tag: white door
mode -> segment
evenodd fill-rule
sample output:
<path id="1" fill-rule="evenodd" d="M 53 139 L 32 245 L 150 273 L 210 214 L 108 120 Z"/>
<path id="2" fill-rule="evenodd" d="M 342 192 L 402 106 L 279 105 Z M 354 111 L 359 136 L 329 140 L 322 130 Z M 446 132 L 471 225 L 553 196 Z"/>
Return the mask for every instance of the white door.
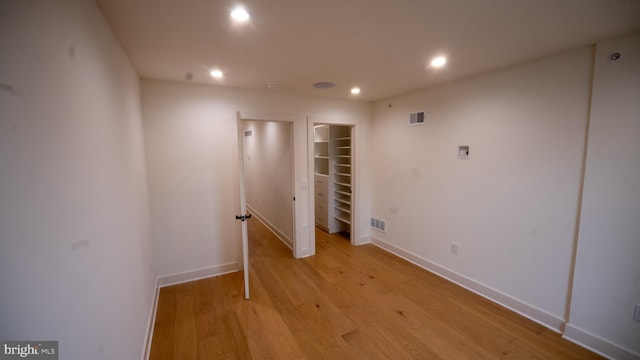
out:
<path id="1" fill-rule="evenodd" d="M 249 300 L 249 269 L 248 238 L 247 221 L 251 216 L 246 214 L 245 178 L 244 180 L 244 136 L 241 123 L 241 116 L 239 112 L 237 114 L 237 125 L 238 147 L 238 165 L 240 193 L 240 214 L 236 215 L 236 219 L 241 222 L 243 264 L 244 278 L 245 298 Z"/>

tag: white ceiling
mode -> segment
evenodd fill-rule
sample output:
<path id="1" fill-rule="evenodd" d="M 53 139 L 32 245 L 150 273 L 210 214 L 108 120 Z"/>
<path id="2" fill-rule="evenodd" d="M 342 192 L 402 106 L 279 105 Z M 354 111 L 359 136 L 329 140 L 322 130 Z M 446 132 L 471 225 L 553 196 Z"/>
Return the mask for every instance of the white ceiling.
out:
<path id="1" fill-rule="evenodd" d="M 240 88 L 266 89 L 266 83 L 275 82 L 281 85 L 276 91 L 365 100 L 376 100 L 582 46 L 601 40 L 640 30 L 640 0 L 242 0 L 252 19 L 243 26 L 233 25 L 228 13 L 238 2 L 231 0 L 96 0 L 141 77 L 185 81 L 187 72 L 193 74 L 192 82 Z M 450 59 L 445 68 L 437 70 L 427 66 L 431 58 L 443 53 Z M 335 88 L 326 90 L 314 89 L 311 85 L 319 80 L 337 83 Z M 226 73 L 222 81 L 209 77 L 210 68 L 218 67 Z M 348 94 L 352 86 L 361 86 L 362 92 L 358 97 Z"/>

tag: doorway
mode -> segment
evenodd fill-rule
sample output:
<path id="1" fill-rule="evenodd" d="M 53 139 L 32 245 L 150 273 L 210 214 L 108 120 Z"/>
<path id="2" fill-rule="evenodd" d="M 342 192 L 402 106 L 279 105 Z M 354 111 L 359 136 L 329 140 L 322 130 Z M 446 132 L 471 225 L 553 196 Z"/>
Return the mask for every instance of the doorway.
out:
<path id="1" fill-rule="evenodd" d="M 354 204 L 355 187 L 354 177 L 355 173 L 354 148 L 354 125 L 322 124 L 314 123 L 313 128 L 314 196 L 314 217 L 316 227 L 329 234 L 340 233 L 353 244 Z"/>
<path id="2" fill-rule="evenodd" d="M 294 215 L 293 154 L 293 127 L 291 122 L 281 121 L 249 120 L 241 119 L 244 154 L 243 159 L 246 206 L 253 216 L 270 230 L 288 247 L 293 251 L 295 234 L 294 229 L 295 220 Z"/>

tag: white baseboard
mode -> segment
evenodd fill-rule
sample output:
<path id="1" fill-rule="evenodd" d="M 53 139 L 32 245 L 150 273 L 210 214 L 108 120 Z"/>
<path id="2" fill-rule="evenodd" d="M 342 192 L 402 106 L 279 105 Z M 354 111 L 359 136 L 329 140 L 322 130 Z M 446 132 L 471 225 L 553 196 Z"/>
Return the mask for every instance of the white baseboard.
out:
<path id="1" fill-rule="evenodd" d="M 563 319 L 492 288 L 421 257 L 375 237 L 371 237 L 372 243 L 377 246 L 416 265 L 444 278 L 477 294 L 503 306 L 523 316 L 548 328 L 559 333 L 565 323 Z"/>
<path id="2" fill-rule="evenodd" d="M 288 237 L 275 226 L 272 224 L 263 216 L 249 205 L 247 207 L 252 214 L 262 223 L 274 233 L 285 245 L 291 249 L 293 249 L 293 245 L 292 240 Z"/>
<path id="3" fill-rule="evenodd" d="M 162 276 L 158 278 L 158 287 L 163 287 L 197 280 L 215 276 L 221 275 L 238 271 L 238 263 L 234 261 L 229 263 L 208 267 L 194 270 L 186 272 Z"/>
<path id="4" fill-rule="evenodd" d="M 591 350 L 609 359 L 626 360 L 636 360 L 640 359 L 640 354 L 634 352 L 619 345 L 615 344 L 596 335 L 592 334 L 569 323 L 565 326 L 564 338 L 581 346 Z"/>
<path id="5" fill-rule="evenodd" d="M 150 351 L 152 342 L 153 333 L 157 311 L 160 288 L 158 285 L 158 280 L 156 280 L 155 290 L 154 293 L 153 302 L 150 310 L 149 319 L 147 326 L 145 343 L 143 353 L 143 360 L 148 360 L 150 355 Z"/>
<path id="6" fill-rule="evenodd" d="M 357 246 L 371 243 L 372 242 L 371 239 L 373 239 L 369 236 L 365 236 L 355 240 L 354 243 L 355 246 Z"/>

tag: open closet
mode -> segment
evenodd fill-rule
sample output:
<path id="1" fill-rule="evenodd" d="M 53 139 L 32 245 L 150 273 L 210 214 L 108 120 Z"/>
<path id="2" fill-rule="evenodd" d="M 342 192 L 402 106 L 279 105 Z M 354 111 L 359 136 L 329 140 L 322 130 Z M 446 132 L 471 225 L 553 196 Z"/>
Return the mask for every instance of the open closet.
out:
<path id="1" fill-rule="evenodd" d="M 343 232 L 347 234 L 351 234 L 352 212 L 353 177 L 352 140 L 352 126 L 334 125 L 323 124 L 314 126 L 314 175 L 315 187 L 315 224 L 321 229 L 329 233 Z"/>

